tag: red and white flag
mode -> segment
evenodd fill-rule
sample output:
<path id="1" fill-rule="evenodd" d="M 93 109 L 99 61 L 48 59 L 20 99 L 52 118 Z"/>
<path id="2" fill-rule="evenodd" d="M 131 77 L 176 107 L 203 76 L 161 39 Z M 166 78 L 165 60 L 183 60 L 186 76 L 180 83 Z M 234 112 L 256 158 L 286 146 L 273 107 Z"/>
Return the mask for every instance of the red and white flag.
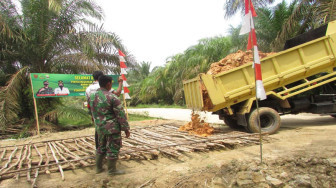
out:
<path id="1" fill-rule="evenodd" d="M 266 99 L 266 95 L 265 90 L 263 84 L 262 77 L 260 60 L 258 51 L 256 34 L 253 21 L 253 17 L 256 17 L 257 15 L 254 8 L 251 0 L 245 0 L 245 14 L 242 27 L 240 31 L 240 35 L 244 34 L 249 33 L 248 41 L 247 50 L 251 50 L 253 47 L 254 55 L 254 61 L 253 66 L 255 70 L 256 86 L 256 95 L 259 100 L 263 100 Z"/>
<path id="2" fill-rule="evenodd" d="M 125 63 L 126 62 L 125 58 L 125 54 L 123 54 L 123 52 L 119 50 L 118 49 L 119 54 L 120 66 L 121 70 L 121 74 L 123 81 L 123 93 L 125 97 L 125 99 L 131 99 L 130 95 L 129 97 L 129 92 L 130 92 L 128 88 L 129 86 L 127 82 L 126 76 L 125 76 L 127 73 L 126 69 L 127 67 Z"/>

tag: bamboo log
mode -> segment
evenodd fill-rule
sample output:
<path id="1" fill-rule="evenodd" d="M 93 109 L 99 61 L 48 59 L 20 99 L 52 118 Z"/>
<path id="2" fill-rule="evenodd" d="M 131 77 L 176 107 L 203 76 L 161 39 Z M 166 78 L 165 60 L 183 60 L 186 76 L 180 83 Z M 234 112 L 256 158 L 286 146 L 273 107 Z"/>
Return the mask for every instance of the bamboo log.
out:
<path id="1" fill-rule="evenodd" d="M 94 143 L 95 143 L 95 139 L 92 137 L 85 137 L 90 140 Z"/>
<path id="2" fill-rule="evenodd" d="M 73 149 L 85 156 L 89 155 L 91 155 L 87 153 L 80 150 L 76 147 L 74 147 L 65 143 L 66 142 L 62 141 L 62 144 L 65 145 L 65 146 Z"/>
<path id="3" fill-rule="evenodd" d="M 15 162 L 17 163 L 15 163 L 3 171 L 2 173 L 5 173 L 19 164 L 20 161 L 22 156 L 23 147 L 21 147 L 19 157 L 17 161 Z"/>
<path id="4" fill-rule="evenodd" d="M 31 154 L 31 146 L 33 145 L 29 145 L 28 150 L 28 155 L 26 160 L 28 160 L 28 168 L 29 170 L 27 172 L 27 181 L 30 182 L 31 180 L 30 174 L 31 170 L 30 171 L 31 167 L 31 161 L 32 163 Z"/>
<path id="5" fill-rule="evenodd" d="M 87 149 L 79 144 L 76 139 L 75 142 L 76 146 L 85 151 L 92 154 L 95 154 L 95 152 Z"/>
<path id="6" fill-rule="evenodd" d="M 2 176 L 5 175 L 15 173 L 16 173 L 29 170 L 38 168 L 42 168 L 48 166 L 60 165 L 65 163 L 69 163 L 65 161 L 61 161 L 63 162 L 53 163 L 55 164 L 42 165 L 39 167 L 31 167 L 31 169 L 26 168 L 24 169 L 10 171 L 5 173 L 1 174 L 0 180 L 2 180 L 3 177 L 8 177 L 6 176 Z M 78 160 L 71 160 L 68 162 L 76 162 L 80 160 L 87 160 L 95 158 L 93 156 L 89 156 Z M 92 165 L 94 165 L 93 163 Z"/>
<path id="7" fill-rule="evenodd" d="M 57 164 L 62 177 L 63 182 L 65 179 L 62 167 L 61 166 L 59 163 L 57 158 L 56 157 L 55 152 L 54 152 L 50 143 L 49 141 L 48 143 L 49 147 L 56 162 L 56 164 Z"/>
<path id="8" fill-rule="evenodd" d="M 67 147 L 62 144 L 58 142 L 55 142 L 59 147 L 64 148 L 62 149 L 68 153 L 64 153 L 64 154 L 69 156 L 75 159 L 80 159 L 80 157 L 74 153 L 70 151 Z M 80 161 L 80 162 L 83 166 L 87 166 L 89 164 L 83 160 Z"/>
<path id="9" fill-rule="evenodd" d="M 49 144 L 45 143 L 45 154 L 47 159 L 46 160 L 45 165 L 48 165 L 50 160 L 48 153 L 48 145 Z M 50 166 L 46 166 L 45 171 L 46 174 L 50 174 L 49 167 Z"/>
<path id="10" fill-rule="evenodd" d="M 2 153 L 1 157 L 0 158 L 0 163 L 2 161 L 6 153 L 7 149 L 5 148 Z"/>
<path id="11" fill-rule="evenodd" d="M 82 141 L 88 146 L 92 149 L 96 150 L 95 146 L 94 146 L 90 143 L 85 140 L 85 138 L 81 138 L 80 140 Z"/>
<path id="12" fill-rule="evenodd" d="M 71 165 L 74 170 L 76 167 L 73 163 L 68 162 L 68 161 L 61 153 L 60 151 L 59 153 L 59 148 L 56 146 L 54 142 L 51 143 L 55 150 L 58 155 L 59 156 L 65 161 L 67 161 L 69 165 Z"/>
<path id="13" fill-rule="evenodd" d="M 7 163 L 3 166 L 4 167 L 0 169 L 0 173 L 1 172 L 8 167 L 8 166 L 11 162 L 13 156 L 15 155 L 18 148 L 16 147 L 13 151 L 9 157 Z"/>
<path id="14" fill-rule="evenodd" d="M 38 176 L 39 172 L 39 168 L 36 169 L 36 170 L 36 172 L 34 178 L 32 182 L 32 186 L 30 187 L 36 187 L 36 180 Z M 43 157 L 35 145 L 34 146 L 34 147 L 40 158 L 38 165 L 38 167 L 42 164 L 43 158 Z"/>
<path id="15" fill-rule="evenodd" d="M 69 138 L 63 139 L 57 139 L 49 140 L 41 141 L 32 143 L 30 144 L 35 144 L 46 143 L 54 141 L 63 141 L 72 140 L 77 138 L 88 137 L 92 137 L 92 135 L 88 135 L 84 136 L 81 136 Z M 0 146 L 0 148 L 10 148 L 15 147 L 28 145 L 26 144 L 18 144 L 20 145 L 10 146 Z"/>
<path id="16" fill-rule="evenodd" d="M 19 169 L 23 168 L 22 167 L 23 160 L 24 162 L 26 159 L 26 157 L 28 149 L 28 145 L 26 145 L 25 148 L 23 156 L 19 163 L 18 168 Z M 16 176 L 16 180 L 18 180 L 20 176 L 20 174 L 19 172 Z"/>

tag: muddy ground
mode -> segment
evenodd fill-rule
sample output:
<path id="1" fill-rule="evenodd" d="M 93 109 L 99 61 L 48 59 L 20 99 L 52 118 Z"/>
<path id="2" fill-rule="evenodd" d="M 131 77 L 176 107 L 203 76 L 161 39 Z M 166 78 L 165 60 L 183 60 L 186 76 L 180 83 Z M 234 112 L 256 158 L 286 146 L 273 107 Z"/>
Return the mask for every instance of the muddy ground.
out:
<path id="1" fill-rule="evenodd" d="M 262 145 L 263 161 L 261 165 L 260 145 L 236 148 L 232 150 L 220 150 L 197 153 L 186 153 L 178 159 L 162 156 L 155 160 L 143 161 L 120 161 L 118 166 L 128 174 L 117 176 L 109 176 L 105 173 L 96 175 L 93 167 L 89 167 L 65 172 L 65 181 L 62 181 L 59 173 L 54 173 L 50 175 L 41 175 L 37 182 L 38 187 L 280 187 L 336 187 L 336 119 L 328 116 L 305 115 L 292 115 L 282 117 L 282 126 L 278 133 L 271 135 L 271 141 Z M 25 143 L 51 139 L 66 138 L 93 134 L 93 128 L 83 130 L 57 133 L 47 133 L 40 136 L 36 136 L 21 140 L 0 141 L 0 146 Z M 139 122 L 132 122 L 132 128 L 140 126 L 168 124 L 182 125 L 187 122 L 170 120 L 151 120 Z M 0 182 L 0 187 L 31 187 L 24 177 L 18 181 L 10 179 Z"/>

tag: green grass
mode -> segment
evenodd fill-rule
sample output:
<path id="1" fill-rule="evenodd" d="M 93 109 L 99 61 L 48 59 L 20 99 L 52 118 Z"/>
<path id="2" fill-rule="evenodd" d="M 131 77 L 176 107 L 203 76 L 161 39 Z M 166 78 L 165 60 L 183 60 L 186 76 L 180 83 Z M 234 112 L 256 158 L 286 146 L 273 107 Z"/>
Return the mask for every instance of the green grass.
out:
<path id="1" fill-rule="evenodd" d="M 90 120 L 71 118 L 59 118 L 59 125 L 62 126 L 82 126 L 86 127 L 92 125 L 92 121 Z"/>
<path id="2" fill-rule="evenodd" d="M 182 109 L 187 107 L 184 106 L 176 105 L 172 105 L 156 104 L 140 104 L 136 106 L 131 106 L 128 108 L 178 108 Z"/>
<path id="3" fill-rule="evenodd" d="M 146 115 L 129 114 L 129 121 L 137 121 L 150 120 L 157 119 L 159 118 L 150 117 Z"/>
<path id="4" fill-rule="evenodd" d="M 77 126 L 78 127 L 87 127 L 92 126 L 92 123 L 90 119 L 90 121 L 81 119 L 71 118 L 60 118 L 59 121 L 59 125 L 65 127 Z M 148 120 L 159 119 L 157 118 L 150 117 L 144 114 L 140 115 L 136 114 L 129 114 L 129 121 L 139 121 Z"/>

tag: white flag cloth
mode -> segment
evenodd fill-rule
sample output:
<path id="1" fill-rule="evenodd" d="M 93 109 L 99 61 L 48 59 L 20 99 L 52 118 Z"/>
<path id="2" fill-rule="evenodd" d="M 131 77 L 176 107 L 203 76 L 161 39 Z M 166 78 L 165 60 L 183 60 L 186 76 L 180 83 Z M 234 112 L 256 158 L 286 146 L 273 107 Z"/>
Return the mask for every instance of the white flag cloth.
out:
<path id="1" fill-rule="evenodd" d="M 258 99 L 261 100 L 265 100 L 267 98 L 263 84 L 262 80 L 256 80 L 256 90 L 257 94 L 256 94 Z"/>
<path id="2" fill-rule="evenodd" d="M 120 63 L 121 62 L 126 62 L 125 58 L 123 56 L 119 56 Z"/>
<path id="3" fill-rule="evenodd" d="M 127 74 L 126 70 L 124 69 L 126 68 L 121 68 L 121 74 Z"/>
<path id="4" fill-rule="evenodd" d="M 123 87 L 129 87 L 128 83 L 126 82 L 128 81 L 123 81 Z"/>
<path id="5" fill-rule="evenodd" d="M 131 99 L 131 98 L 128 93 L 126 93 L 124 94 L 125 98 L 126 99 Z"/>
<path id="6" fill-rule="evenodd" d="M 252 14 L 250 10 L 249 13 L 244 16 L 242 25 L 239 35 L 241 35 L 246 34 L 250 32 L 252 27 L 251 28 Z"/>

